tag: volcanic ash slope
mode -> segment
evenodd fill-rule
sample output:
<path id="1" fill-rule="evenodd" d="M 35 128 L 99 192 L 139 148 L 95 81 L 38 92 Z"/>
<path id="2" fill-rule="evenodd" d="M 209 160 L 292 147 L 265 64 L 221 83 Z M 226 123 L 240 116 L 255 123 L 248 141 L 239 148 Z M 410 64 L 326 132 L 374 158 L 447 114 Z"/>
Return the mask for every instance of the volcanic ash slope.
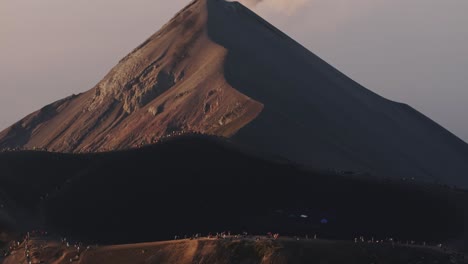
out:
<path id="1" fill-rule="evenodd" d="M 182 10 L 158 32 L 119 62 L 96 87 L 82 94 L 58 101 L 28 116 L 0 134 L 0 147 L 42 147 L 57 151 L 99 151 L 113 149 L 124 149 L 152 142 L 163 136 L 174 132 L 191 131 L 230 137 L 235 141 L 272 155 L 279 155 L 291 160 L 319 168 L 366 172 L 385 177 L 412 178 L 468 187 L 468 179 L 462 175 L 468 170 L 468 145 L 423 115 L 406 105 L 390 101 L 362 87 L 310 52 L 239 3 L 220 0 L 197 0 Z"/>

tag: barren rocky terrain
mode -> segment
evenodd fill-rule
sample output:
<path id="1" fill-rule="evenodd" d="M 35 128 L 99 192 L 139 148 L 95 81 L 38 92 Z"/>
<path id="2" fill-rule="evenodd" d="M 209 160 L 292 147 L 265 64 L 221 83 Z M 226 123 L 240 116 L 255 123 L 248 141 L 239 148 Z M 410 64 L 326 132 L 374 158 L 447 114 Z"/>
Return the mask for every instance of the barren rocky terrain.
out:
<path id="1" fill-rule="evenodd" d="M 126 149 L 155 142 L 165 135 L 192 131 L 231 138 L 235 141 L 271 155 L 275 155 L 316 168 L 370 173 L 377 177 L 414 178 L 420 181 L 468 187 L 468 181 L 464 174 L 468 169 L 468 145 L 428 118 L 406 105 L 385 99 L 361 86 L 347 77 L 239 3 L 220 0 L 196 0 L 182 10 L 160 30 L 125 57 L 91 90 L 53 103 L 28 116 L 0 133 L 0 148 L 41 148 L 62 152 L 87 152 Z"/>
<path id="2" fill-rule="evenodd" d="M 203 238 L 194 240 L 183 240 L 111 246 L 80 246 L 71 244 L 68 248 L 66 244 L 49 240 L 34 239 L 23 243 L 1 262 L 7 264 L 13 264 L 22 263 L 30 259 L 35 263 L 63 264 L 67 263 L 88 264 L 125 264 L 129 263 L 168 264 L 176 263 L 181 264 L 231 264 L 235 263 L 256 264 L 274 264 L 325 263 L 336 264 L 340 263 L 359 264 L 366 263 L 399 264 L 417 263 L 424 264 L 458 264 L 467 263 L 463 256 L 431 246 L 399 245 L 392 245 L 392 243 L 355 243 L 347 241 L 309 240 L 302 238 L 298 240 L 291 238 L 282 238 L 275 240 L 251 237 L 242 239 L 230 238 L 220 240 Z M 24 253 L 28 249 L 32 257 L 27 258 Z"/>

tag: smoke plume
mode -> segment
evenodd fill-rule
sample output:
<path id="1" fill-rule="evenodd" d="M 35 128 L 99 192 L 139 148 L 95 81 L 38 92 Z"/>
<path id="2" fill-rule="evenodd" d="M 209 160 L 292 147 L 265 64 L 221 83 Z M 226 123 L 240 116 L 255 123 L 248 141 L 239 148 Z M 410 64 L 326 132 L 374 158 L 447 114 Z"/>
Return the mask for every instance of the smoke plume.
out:
<path id="1" fill-rule="evenodd" d="M 289 15 L 293 13 L 301 7 L 308 3 L 310 0 L 240 0 L 240 2 L 252 9 L 258 9 L 288 14 Z"/>

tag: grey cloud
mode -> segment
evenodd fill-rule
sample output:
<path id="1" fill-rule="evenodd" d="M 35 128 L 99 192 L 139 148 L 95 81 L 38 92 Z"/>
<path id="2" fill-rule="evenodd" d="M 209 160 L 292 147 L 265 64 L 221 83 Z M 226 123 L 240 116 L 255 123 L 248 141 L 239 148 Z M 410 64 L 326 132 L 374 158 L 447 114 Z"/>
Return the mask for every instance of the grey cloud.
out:
<path id="1" fill-rule="evenodd" d="M 293 13 L 301 7 L 311 1 L 308 0 L 240 0 L 241 3 L 260 12 L 269 12 L 282 13 L 287 15 L 291 15 Z"/>

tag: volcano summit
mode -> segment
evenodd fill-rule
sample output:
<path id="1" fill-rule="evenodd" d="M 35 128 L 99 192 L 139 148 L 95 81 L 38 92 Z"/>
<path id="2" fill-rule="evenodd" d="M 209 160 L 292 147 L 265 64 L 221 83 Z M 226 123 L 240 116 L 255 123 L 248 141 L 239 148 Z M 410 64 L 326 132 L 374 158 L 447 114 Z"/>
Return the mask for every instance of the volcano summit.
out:
<path id="1" fill-rule="evenodd" d="M 239 3 L 220 0 L 196 0 L 181 11 L 159 31 L 124 58 L 93 89 L 78 95 L 74 95 L 51 104 L 29 115 L 0 134 L 0 148 L 29 148 L 38 147 L 61 152 L 100 151 L 126 149 L 153 142 L 168 134 L 187 131 L 222 136 L 267 154 L 281 156 L 293 161 L 317 168 L 370 173 L 381 177 L 412 178 L 468 187 L 468 180 L 460 173 L 468 171 L 468 145 L 428 118 L 406 105 L 390 101 L 366 89 L 347 77 Z"/>

